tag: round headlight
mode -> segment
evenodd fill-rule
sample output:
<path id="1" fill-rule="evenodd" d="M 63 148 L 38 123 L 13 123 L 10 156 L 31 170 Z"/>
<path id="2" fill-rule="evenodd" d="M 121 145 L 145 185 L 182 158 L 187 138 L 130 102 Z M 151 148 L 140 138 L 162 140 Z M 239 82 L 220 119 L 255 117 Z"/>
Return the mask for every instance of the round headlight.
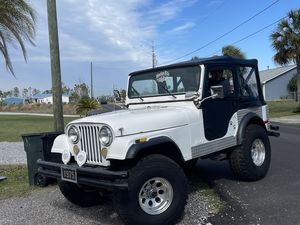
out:
<path id="1" fill-rule="evenodd" d="M 79 130 L 74 126 L 71 126 L 68 130 L 68 136 L 73 144 L 77 144 L 79 142 L 80 136 Z"/>
<path id="2" fill-rule="evenodd" d="M 113 137 L 112 131 L 107 127 L 105 126 L 103 126 L 100 131 L 99 134 L 99 136 L 101 144 L 107 147 L 108 146 L 112 143 Z"/>

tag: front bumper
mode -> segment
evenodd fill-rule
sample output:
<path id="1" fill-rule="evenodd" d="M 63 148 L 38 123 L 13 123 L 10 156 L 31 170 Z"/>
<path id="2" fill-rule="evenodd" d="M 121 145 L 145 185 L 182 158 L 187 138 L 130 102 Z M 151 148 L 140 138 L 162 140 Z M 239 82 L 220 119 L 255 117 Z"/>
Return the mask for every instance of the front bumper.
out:
<path id="1" fill-rule="evenodd" d="M 50 178 L 61 179 L 61 167 L 63 166 L 64 168 L 69 167 L 77 170 L 77 183 L 80 185 L 85 185 L 97 188 L 108 189 L 108 190 L 117 189 L 128 189 L 128 185 L 127 181 L 128 175 L 128 171 L 115 171 L 109 170 L 105 168 L 99 167 L 80 167 L 77 165 L 65 165 L 61 163 L 57 163 L 45 161 L 38 159 L 37 162 L 39 175 L 40 174 Z"/>

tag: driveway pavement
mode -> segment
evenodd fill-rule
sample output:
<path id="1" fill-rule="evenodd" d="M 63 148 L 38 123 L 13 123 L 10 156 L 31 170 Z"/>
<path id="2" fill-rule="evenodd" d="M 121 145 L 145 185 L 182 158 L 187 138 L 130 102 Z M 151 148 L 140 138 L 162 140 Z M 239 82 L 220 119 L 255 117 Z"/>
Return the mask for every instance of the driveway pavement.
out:
<path id="1" fill-rule="evenodd" d="M 280 224 L 291 225 L 300 224 L 300 165 L 299 161 L 300 155 L 300 127 L 280 124 L 280 130 L 281 136 L 278 138 L 271 138 L 272 152 L 272 157 L 271 166 L 269 172 L 265 178 L 256 182 L 239 182 L 235 180 L 227 162 L 200 161 L 198 164 L 198 169 L 207 175 L 215 186 L 216 190 L 228 201 L 228 206 L 220 213 L 209 220 L 214 225 L 229 224 L 233 225 L 238 224 L 246 224 L 275 225 Z"/>

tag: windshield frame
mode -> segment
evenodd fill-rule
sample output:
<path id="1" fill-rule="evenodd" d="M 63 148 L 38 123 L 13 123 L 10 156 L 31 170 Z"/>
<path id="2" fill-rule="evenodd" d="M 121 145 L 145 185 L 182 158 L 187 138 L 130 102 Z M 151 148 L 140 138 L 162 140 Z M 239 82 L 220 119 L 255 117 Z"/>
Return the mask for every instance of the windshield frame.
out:
<path id="1" fill-rule="evenodd" d="M 144 75 L 148 73 L 153 73 L 166 70 L 170 70 L 186 68 L 197 68 L 198 70 L 199 76 L 197 84 L 197 89 L 194 91 L 197 92 L 199 91 L 200 84 L 201 84 L 203 68 L 198 64 L 199 65 L 191 65 L 181 66 L 162 68 L 155 68 L 146 72 L 144 71 L 139 72 L 129 76 L 128 83 L 127 92 L 128 94 L 127 95 L 128 99 L 152 98 L 159 97 L 173 96 L 183 95 L 190 91 L 175 92 L 171 92 L 171 90 L 169 94 L 167 91 L 165 93 L 157 94 L 153 95 L 153 94 L 148 95 L 132 96 L 131 93 L 130 89 L 133 87 L 132 84 L 132 78 L 136 76 L 139 76 Z"/>

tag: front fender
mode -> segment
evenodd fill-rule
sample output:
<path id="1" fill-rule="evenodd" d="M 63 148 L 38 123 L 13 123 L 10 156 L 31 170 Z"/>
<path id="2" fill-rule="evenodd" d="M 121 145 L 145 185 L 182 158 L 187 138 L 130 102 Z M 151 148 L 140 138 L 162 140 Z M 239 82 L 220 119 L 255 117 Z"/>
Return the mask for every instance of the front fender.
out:
<path id="1" fill-rule="evenodd" d="M 162 137 L 156 137 L 151 139 L 147 142 L 143 143 L 138 143 L 131 145 L 126 155 L 127 160 L 128 159 L 132 159 L 135 158 L 138 154 L 145 150 L 150 148 L 153 147 L 165 144 L 171 144 L 176 150 L 179 153 L 180 157 L 180 158 L 183 162 L 184 160 L 181 153 L 179 148 L 175 142 L 171 139 L 170 138 L 165 136 L 160 136 Z"/>
<path id="2" fill-rule="evenodd" d="M 69 139 L 66 134 L 62 134 L 58 136 L 57 136 L 54 141 L 51 151 L 53 153 L 60 153 L 62 154 L 64 150 L 70 150 L 71 153 L 72 146 L 70 142 L 69 143 Z"/>
<path id="3" fill-rule="evenodd" d="M 156 145 L 166 143 L 172 143 L 180 153 L 182 158 L 186 161 L 191 159 L 191 150 L 190 137 L 190 131 L 188 126 L 182 126 L 182 127 L 166 129 L 147 133 L 143 133 L 115 138 L 112 144 L 108 149 L 108 153 L 107 158 L 108 159 L 124 160 L 130 158 L 134 158 L 140 151 L 146 147 L 150 147 L 152 145 Z M 137 140 L 142 138 L 147 140 L 147 142 L 139 144 L 137 144 Z"/>

